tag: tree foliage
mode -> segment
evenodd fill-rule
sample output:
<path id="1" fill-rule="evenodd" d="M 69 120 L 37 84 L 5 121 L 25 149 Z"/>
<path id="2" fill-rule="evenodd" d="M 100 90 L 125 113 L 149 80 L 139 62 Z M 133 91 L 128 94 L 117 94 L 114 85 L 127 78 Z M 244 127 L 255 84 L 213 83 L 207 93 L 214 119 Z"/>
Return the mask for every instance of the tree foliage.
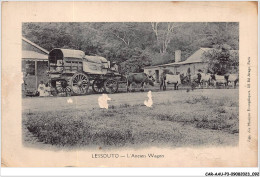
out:
<path id="1" fill-rule="evenodd" d="M 174 62 L 174 54 L 175 50 L 181 50 L 182 54 L 181 58 L 183 61 L 201 47 L 213 47 L 217 45 L 221 45 L 226 44 L 230 46 L 232 50 L 238 50 L 239 38 L 238 23 L 182 23 L 158 22 L 136 23 L 138 22 L 110 23 L 101 22 L 99 23 L 23 23 L 22 30 L 23 36 L 42 47 L 50 51 L 54 48 L 68 48 L 82 50 L 88 55 L 99 55 L 104 57 L 111 61 L 115 61 L 121 65 L 122 72 L 139 72 L 145 66 Z"/>
<path id="2" fill-rule="evenodd" d="M 238 71 L 239 61 L 238 55 L 237 51 L 231 50 L 230 51 L 231 47 L 228 45 L 224 44 L 222 45 L 218 45 L 214 48 L 204 53 L 204 60 L 208 62 L 208 70 L 213 73 L 215 74 L 222 75 L 229 73 L 235 73 Z"/>
<path id="3" fill-rule="evenodd" d="M 167 23 L 152 22 L 151 25 L 156 37 L 157 47 L 159 50 L 161 54 L 163 54 L 167 52 L 167 47 L 168 49 L 169 44 L 173 38 L 174 36 L 174 32 L 175 28 L 182 26 L 182 24 L 178 23 L 167 22 Z"/>

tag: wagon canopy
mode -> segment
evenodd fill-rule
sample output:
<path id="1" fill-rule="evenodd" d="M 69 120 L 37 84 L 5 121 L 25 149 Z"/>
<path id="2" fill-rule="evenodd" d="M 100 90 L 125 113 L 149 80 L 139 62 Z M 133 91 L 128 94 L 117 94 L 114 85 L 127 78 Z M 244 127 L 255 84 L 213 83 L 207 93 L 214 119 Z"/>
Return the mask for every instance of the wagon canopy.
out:
<path id="1" fill-rule="evenodd" d="M 107 69 L 109 66 L 107 59 L 103 58 L 105 57 L 97 56 L 88 56 L 86 55 L 83 60 L 83 71 L 88 73 L 95 74 L 105 74 L 107 73 Z"/>
<path id="2" fill-rule="evenodd" d="M 103 57 L 99 56 L 87 56 L 87 54 L 84 58 L 85 61 L 96 63 L 108 63 L 107 59 Z"/>
<path id="3" fill-rule="evenodd" d="M 56 63 L 57 60 L 64 60 L 62 59 L 67 58 L 74 59 L 72 58 L 79 59 L 84 59 L 82 58 L 86 55 L 85 54 L 83 51 L 79 50 L 65 49 L 61 49 L 57 48 L 50 51 L 49 55 L 49 59 L 50 63 Z"/>

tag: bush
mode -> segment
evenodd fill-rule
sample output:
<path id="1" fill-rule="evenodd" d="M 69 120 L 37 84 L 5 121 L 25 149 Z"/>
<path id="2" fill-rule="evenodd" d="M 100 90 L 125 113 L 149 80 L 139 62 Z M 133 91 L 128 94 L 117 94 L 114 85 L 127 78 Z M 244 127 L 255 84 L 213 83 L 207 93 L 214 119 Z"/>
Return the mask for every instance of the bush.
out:
<path id="1" fill-rule="evenodd" d="M 186 103 L 192 104 L 201 103 L 208 103 L 209 98 L 205 96 L 199 96 L 201 97 L 197 97 L 190 99 L 186 100 Z"/>
<path id="2" fill-rule="evenodd" d="M 174 62 L 173 58 L 174 60 L 174 55 L 166 52 L 167 53 L 162 54 L 158 53 L 153 53 L 155 54 L 151 55 L 152 61 L 152 65 L 158 65 L 163 64 L 172 63 Z"/>
<path id="3" fill-rule="evenodd" d="M 196 129 L 204 129 L 219 130 L 234 134 L 239 132 L 239 125 L 238 108 L 237 103 L 221 99 L 214 101 L 205 96 L 201 96 L 181 101 L 167 102 L 153 105 L 153 109 L 148 108 L 142 104 L 132 106 L 126 103 L 118 106 L 110 106 L 108 110 L 98 108 L 90 110 L 73 110 L 46 112 L 38 112 L 23 113 L 23 126 L 39 141 L 48 144 L 59 146 L 94 146 L 109 147 L 114 146 L 119 147 L 128 146 L 134 144 L 152 144 L 157 145 L 161 143 L 174 145 L 192 142 L 198 144 L 202 137 L 196 137 L 192 131 Z M 222 107 L 218 107 L 217 102 L 221 103 Z M 209 141 L 206 135 L 205 141 Z M 194 139 L 189 139 L 191 135 Z M 193 111 L 197 111 L 195 115 Z"/>

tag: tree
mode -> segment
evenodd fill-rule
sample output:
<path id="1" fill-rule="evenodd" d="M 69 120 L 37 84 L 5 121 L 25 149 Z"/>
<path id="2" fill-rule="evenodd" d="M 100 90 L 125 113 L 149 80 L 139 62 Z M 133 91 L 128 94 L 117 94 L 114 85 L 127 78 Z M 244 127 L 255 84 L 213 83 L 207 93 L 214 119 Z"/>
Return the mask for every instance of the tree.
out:
<path id="1" fill-rule="evenodd" d="M 163 64 L 172 63 L 174 62 L 173 58 L 174 60 L 174 55 L 171 54 L 167 52 L 166 52 L 162 54 L 158 53 L 152 55 L 151 58 L 152 65 L 158 65 Z"/>
<path id="2" fill-rule="evenodd" d="M 106 39 L 114 40 L 118 40 L 119 41 L 125 46 L 130 46 L 131 43 L 134 39 L 136 37 L 134 29 L 135 29 L 135 25 L 132 23 L 107 23 L 103 25 L 101 29 L 102 29 L 103 35 Z"/>
<path id="3" fill-rule="evenodd" d="M 136 22 L 118 23 L 107 23 L 103 22 L 93 23 L 78 23 L 74 22 L 70 23 L 31 23 L 22 23 L 22 32 L 23 36 L 40 46 L 50 51 L 54 48 L 69 48 L 83 51 L 88 55 L 97 55 L 105 57 L 110 61 L 114 61 L 121 65 L 128 64 L 132 67 L 123 67 L 127 73 L 129 71 L 140 72 L 143 66 L 169 63 L 174 61 L 174 52 L 181 49 L 181 58 L 183 62 L 186 59 L 201 47 L 207 48 L 211 48 L 217 45 L 226 44 L 230 46 L 235 50 L 239 50 L 239 28 L 238 23 L 225 22 L 203 23 L 195 23 L 150 22 L 140 23 Z M 233 68 L 238 68 L 238 58 L 231 55 L 232 65 Z"/>
<path id="4" fill-rule="evenodd" d="M 230 51 L 231 66 L 230 74 L 231 73 L 239 73 L 239 52 L 236 50 L 232 50 L 234 51 Z"/>
<path id="5" fill-rule="evenodd" d="M 238 65 L 238 55 L 236 55 L 237 52 L 232 51 L 230 46 L 225 44 L 222 45 L 218 45 L 204 53 L 203 56 L 203 60 L 208 63 L 208 70 L 213 73 L 215 74 L 222 75 L 229 73 L 235 68 L 233 67 Z"/>
<path id="6" fill-rule="evenodd" d="M 153 30 L 156 37 L 157 43 L 157 45 L 159 49 L 160 53 L 162 53 L 162 54 L 166 52 L 169 44 L 171 41 L 173 37 L 173 33 L 175 28 L 182 26 L 183 25 L 179 23 L 175 23 L 169 22 L 165 23 L 151 22 L 151 25 Z"/>

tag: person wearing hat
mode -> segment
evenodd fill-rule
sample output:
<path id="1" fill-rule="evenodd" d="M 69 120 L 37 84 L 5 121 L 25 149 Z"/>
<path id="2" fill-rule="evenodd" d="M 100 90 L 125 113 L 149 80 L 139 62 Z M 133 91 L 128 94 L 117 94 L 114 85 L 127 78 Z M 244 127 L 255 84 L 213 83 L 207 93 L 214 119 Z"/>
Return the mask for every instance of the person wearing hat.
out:
<path id="1" fill-rule="evenodd" d="M 109 68 L 113 71 L 118 72 L 118 64 L 117 66 L 116 62 L 112 62 L 111 64 L 111 68 Z"/>

